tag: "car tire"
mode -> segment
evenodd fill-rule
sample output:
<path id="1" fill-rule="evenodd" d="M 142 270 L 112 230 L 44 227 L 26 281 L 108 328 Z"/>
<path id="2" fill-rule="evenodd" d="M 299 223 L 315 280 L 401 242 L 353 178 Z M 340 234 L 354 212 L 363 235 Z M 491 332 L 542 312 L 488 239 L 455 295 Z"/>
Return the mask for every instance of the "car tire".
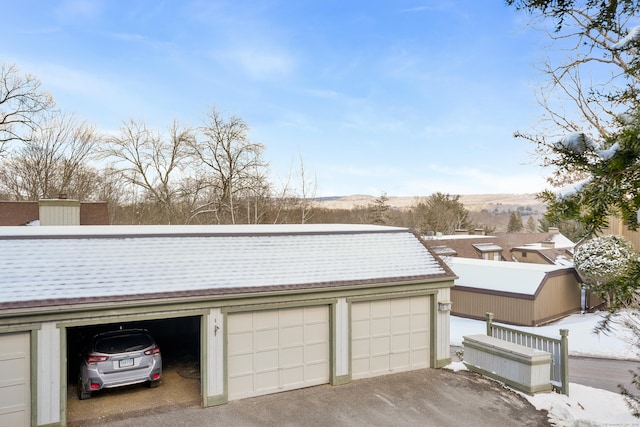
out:
<path id="1" fill-rule="evenodd" d="M 153 381 L 149 381 L 147 384 L 149 388 L 155 388 L 159 386 L 160 384 L 160 380 L 155 380 Z"/>
<path id="2" fill-rule="evenodd" d="M 80 376 L 79 375 L 78 380 L 77 392 L 79 400 L 85 400 L 90 398 L 91 396 L 91 392 L 86 390 L 83 385 L 82 377 Z"/>

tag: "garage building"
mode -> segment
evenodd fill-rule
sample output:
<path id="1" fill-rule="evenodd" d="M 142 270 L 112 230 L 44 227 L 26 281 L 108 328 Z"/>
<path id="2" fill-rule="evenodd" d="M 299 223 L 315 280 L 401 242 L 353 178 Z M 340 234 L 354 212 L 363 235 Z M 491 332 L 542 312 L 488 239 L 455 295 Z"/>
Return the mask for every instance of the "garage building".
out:
<path id="1" fill-rule="evenodd" d="M 66 425 L 67 389 L 75 348 L 82 333 L 127 324 L 155 327 L 161 334 L 174 329 L 179 336 L 194 336 L 200 364 L 200 392 L 203 406 L 219 405 L 232 400 L 323 384 L 340 385 L 356 379 L 415 369 L 442 367 L 450 362 L 449 325 L 450 289 L 456 276 L 410 229 L 362 225 L 291 225 L 237 226 L 82 226 L 0 227 L 0 425 Z"/>

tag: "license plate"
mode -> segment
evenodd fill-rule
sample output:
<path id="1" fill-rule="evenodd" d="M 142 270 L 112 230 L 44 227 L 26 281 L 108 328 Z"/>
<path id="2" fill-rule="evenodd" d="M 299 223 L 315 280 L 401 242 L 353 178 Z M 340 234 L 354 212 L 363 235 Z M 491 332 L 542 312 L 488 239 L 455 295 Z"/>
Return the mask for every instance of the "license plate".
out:
<path id="1" fill-rule="evenodd" d="M 132 358 L 128 358 L 130 359 L 123 359 L 119 361 L 119 367 L 121 368 L 130 367 L 134 366 L 134 359 Z"/>

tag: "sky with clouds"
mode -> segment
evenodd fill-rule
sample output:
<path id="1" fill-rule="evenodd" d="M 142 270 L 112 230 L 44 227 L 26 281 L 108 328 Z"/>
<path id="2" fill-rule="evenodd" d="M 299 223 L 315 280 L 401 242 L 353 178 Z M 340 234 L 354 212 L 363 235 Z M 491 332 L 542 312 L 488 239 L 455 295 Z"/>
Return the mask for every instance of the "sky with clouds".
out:
<path id="1" fill-rule="evenodd" d="M 166 129 L 173 119 L 199 126 L 210 106 L 245 120 L 251 128 L 250 139 L 266 146 L 265 155 L 276 185 L 303 164 L 306 176 L 315 176 L 318 196 L 359 194 L 405 196 L 429 195 L 435 192 L 458 194 L 537 192 L 545 188 L 544 171 L 536 164 L 531 144 L 513 138 L 513 131 L 530 131 L 541 112 L 533 95 L 542 78 L 536 68 L 545 47 L 540 35 L 527 28 L 528 17 L 500 1 L 452 0 L 345 1 L 341 0 L 246 0 L 123 1 L 115 0 L 23 0 L 5 5 L 0 33 L 0 61 L 37 76 L 65 111 L 73 112 L 107 132 L 115 132 L 126 119 L 142 120 L 156 129 Z"/>

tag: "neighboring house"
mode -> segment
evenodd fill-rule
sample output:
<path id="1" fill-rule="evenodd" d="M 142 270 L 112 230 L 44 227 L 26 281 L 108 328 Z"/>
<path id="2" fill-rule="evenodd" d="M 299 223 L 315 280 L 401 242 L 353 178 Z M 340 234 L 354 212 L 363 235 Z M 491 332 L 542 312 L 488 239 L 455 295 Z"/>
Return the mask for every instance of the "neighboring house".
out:
<path id="1" fill-rule="evenodd" d="M 38 201 L 0 201 L 0 226 L 47 225 L 109 225 L 109 216 L 106 202 L 82 202 L 75 200 L 61 198 L 63 199 L 45 199 Z"/>
<path id="2" fill-rule="evenodd" d="M 323 384 L 340 385 L 356 379 L 410 370 L 442 367 L 450 363 L 449 328 L 450 290 L 456 275 L 407 228 L 336 224 L 330 225 L 214 226 L 0 227 L 0 411 L 0 425 L 65 426 L 67 401 L 74 388 L 75 350 L 82 345 L 81 337 L 95 330 L 136 326 L 189 340 L 199 358 L 202 406 L 220 405 L 232 400 Z"/>
<path id="3" fill-rule="evenodd" d="M 497 261 L 511 261 L 529 263 L 567 265 L 572 265 L 573 249 L 575 244 L 559 232 L 557 228 L 551 228 L 548 233 L 497 233 L 491 237 L 477 234 L 458 234 L 450 236 L 434 236 L 425 238 L 428 246 L 440 256 L 490 260 Z"/>
<path id="4" fill-rule="evenodd" d="M 581 310 L 581 293 L 580 280 L 574 268 L 558 265 L 509 262 L 501 262 L 454 257 L 446 259 L 448 264 L 458 277 L 451 291 L 452 315 L 482 320 L 487 312 L 494 313 L 494 321 L 516 325 L 535 326 L 552 321 Z"/>
<path id="5" fill-rule="evenodd" d="M 534 243 L 529 243 L 519 246 L 514 247 L 510 249 L 511 259 L 518 262 L 522 262 L 542 264 L 553 264 L 558 265 L 573 266 L 573 252 L 575 243 L 554 228 L 544 239 Z"/>

